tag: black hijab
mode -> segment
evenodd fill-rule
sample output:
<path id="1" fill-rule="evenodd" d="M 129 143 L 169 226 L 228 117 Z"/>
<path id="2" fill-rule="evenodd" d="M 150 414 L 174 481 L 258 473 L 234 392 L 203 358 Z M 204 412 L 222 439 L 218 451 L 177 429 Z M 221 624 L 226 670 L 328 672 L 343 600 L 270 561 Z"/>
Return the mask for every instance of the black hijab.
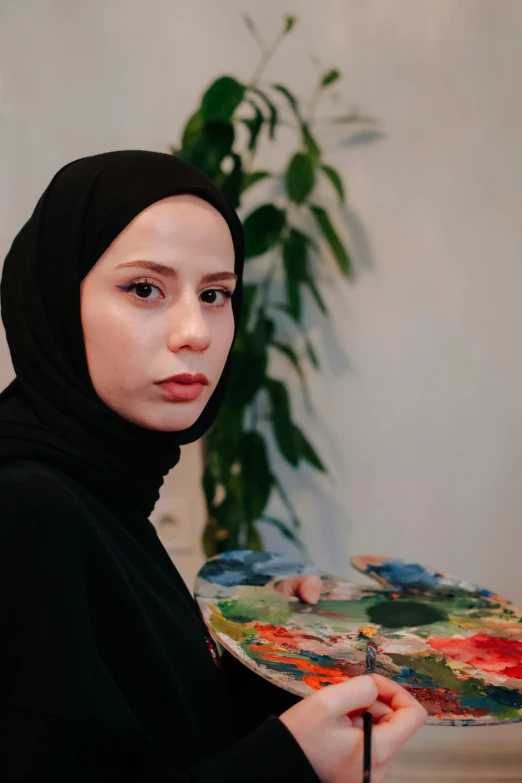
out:
<path id="1" fill-rule="evenodd" d="M 241 303 L 243 261 L 243 236 L 240 220 L 213 182 L 193 166 L 167 153 L 129 150 L 100 154 L 75 160 L 59 170 L 39 200 L 33 214 L 15 238 L 4 264 L 0 287 L 1 314 L 16 377 L 0 394 L 0 462 L 16 459 L 36 460 L 58 466 L 105 500 L 134 506 L 148 516 L 154 507 L 166 473 L 179 462 L 181 445 L 198 440 L 212 425 L 224 397 L 230 354 L 220 381 L 195 425 L 181 432 L 163 432 L 146 429 L 121 417 L 99 398 L 90 380 L 83 336 L 80 306 L 80 283 L 115 238 L 133 218 L 152 203 L 176 194 L 191 194 L 206 200 L 220 212 L 229 226 L 235 250 L 235 270 L 239 278 L 232 300 L 236 335 Z"/>

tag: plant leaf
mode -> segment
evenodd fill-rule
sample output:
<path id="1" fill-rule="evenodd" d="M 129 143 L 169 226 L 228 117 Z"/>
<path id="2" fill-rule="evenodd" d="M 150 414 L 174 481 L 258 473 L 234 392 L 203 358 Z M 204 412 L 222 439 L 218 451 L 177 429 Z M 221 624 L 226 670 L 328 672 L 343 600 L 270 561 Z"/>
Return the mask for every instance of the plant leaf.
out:
<path id="1" fill-rule="evenodd" d="M 295 467 L 298 463 L 299 458 L 298 443 L 294 430 L 294 426 L 291 419 L 289 394 L 285 386 L 281 381 L 268 378 L 265 383 L 266 388 L 270 397 L 272 412 L 272 423 L 276 442 L 281 452 L 287 461 Z"/>
<path id="2" fill-rule="evenodd" d="M 286 275 L 285 284 L 288 303 L 288 308 L 293 318 L 297 321 L 301 321 L 302 313 L 302 307 L 299 283 L 288 275 Z"/>
<path id="3" fill-rule="evenodd" d="M 309 288 L 319 308 L 324 315 L 327 315 L 328 313 L 326 306 L 323 299 L 312 276 L 310 274 L 304 281 Z"/>
<path id="4" fill-rule="evenodd" d="M 302 117 L 298 102 L 294 95 L 283 85 L 274 83 L 273 88 L 282 94 L 287 100 L 300 125 L 303 143 L 313 166 L 316 166 L 320 158 L 321 153 L 318 145 L 312 134 L 309 126 Z"/>
<path id="5" fill-rule="evenodd" d="M 261 435 L 255 431 L 250 431 L 244 433 L 239 445 L 239 452 L 241 468 L 241 479 L 244 491 L 243 500 L 247 520 L 250 524 L 258 519 L 268 502 L 273 482 L 269 467 L 265 444 Z"/>
<path id="6" fill-rule="evenodd" d="M 272 204 L 268 203 L 262 205 L 249 214 L 244 222 L 245 248 L 245 259 L 256 257 L 262 255 L 273 247 L 279 242 L 282 230 L 286 221 L 286 212 L 277 208 Z"/>
<path id="7" fill-rule="evenodd" d="M 190 147 L 196 142 L 204 126 L 204 119 L 201 111 L 199 108 L 189 119 L 182 134 L 182 147 Z"/>
<path id="8" fill-rule="evenodd" d="M 313 345 L 309 339 L 310 338 L 305 338 L 305 342 L 307 354 L 312 364 L 316 370 L 319 369 L 319 361 L 315 352 Z"/>
<path id="9" fill-rule="evenodd" d="M 250 350 L 257 353 L 266 352 L 268 344 L 272 338 L 274 330 L 274 321 L 266 316 L 264 309 L 260 308 L 257 317 L 256 325 L 250 336 L 251 339 Z"/>
<path id="10" fill-rule="evenodd" d="M 349 275 L 352 271 L 350 258 L 347 251 L 335 230 L 327 213 L 323 208 L 317 205 L 309 205 L 319 227 L 327 241 L 334 255 L 340 270 L 346 275 Z"/>
<path id="11" fill-rule="evenodd" d="M 341 75 L 339 70 L 335 69 L 331 69 L 325 73 L 323 77 L 321 82 L 321 86 L 324 87 L 331 85 L 339 79 Z"/>
<path id="12" fill-rule="evenodd" d="M 321 151 L 307 124 L 304 121 L 301 126 L 301 130 L 304 144 L 307 150 L 307 153 L 311 163 L 314 167 L 317 166 L 321 156 Z"/>
<path id="13" fill-rule="evenodd" d="M 341 202 L 344 202 L 345 198 L 344 188 L 342 180 L 337 170 L 330 166 L 322 163 L 321 168 L 332 184 L 337 192 Z"/>
<path id="14" fill-rule="evenodd" d="M 300 111 L 297 100 L 294 96 L 284 85 L 278 84 L 274 84 L 273 88 L 282 94 L 287 100 L 294 113 L 302 123 L 302 119 Z"/>
<path id="15" fill-rule="evenodd" d="M 294 16 L 290 15 L 286 15 L 285 18 L 285 25 L 284 29 L 286 33 L 290 32 L 295 26 L 297 22 L 297 18 Z"/>
<path id="16" fill-rule="evenodd" d="M 314 168 L 308 155 L 298 152 L 292 158 L 285 174 L 285 181 L 286 187 L 290 200 L 297 204 L 302 204 L 310 193 L 313 188 L 315 180 Z"/>
<path id="17" fill-rule="evenodd" d="M 308 244 L 306 235 L 294 228 L 291 228 L 283 243 L 283 266 L 285 273 L 285 283 L 289 309 L 290 313 L 295 320 L 299 321 L 301 317 L 301 303 L 299 285 L 308 277 Z"/>
<path id="18" fill-rule="evenodd" d="M 243 100 L 245 91 L 245 87 L 232 77 L 228 76 L 224 76 L 217 79 L 207 90 L 202 97 L 201 110 L 205 122 L 225 121 L 229 121 L 237 108 Z"/>
<path id="19" fill-rule="evenodd" d="M 230 379 L 223 409 L 227 414 L 235 409 L 242 410 L 250 403 L 263 384 L 265 378 L 267 362 L 266 351 L 254 353 L 253 350 L 249 350 L 251 340 L 249 339 L 246 348 L 241 350 L 233 350 L 230 360 Z"/>
<path id="20" fill-rule="evenodd" d="M 296 281 L 301 282 L 305 280 L 308 275 L 308 247 L 310 243 L 310 237 L 294 227 L 291 227 L 288 232 L 283 244 L 283 260 L 288 274 Z"/>
<path id="21" fill-rule="evenodd" d="M 247 87 L 248 91 L 256 94 L 262 99 L 269 113 L 269 137 L 272 141 L 275 137 L 275 129 L 278 122 L 278 110 L 274 104 L 263 91 L 256 87 Z"/>
<path id="22" fill-rule="evenodd" d="M 250 403 L 265 381 L 268 356 L 268 347 L 274 331 L 274 324 L 272 320 L 266 317 L 264 310 L 260 308 L 258 312 L 254 328 L 250 333 L 240 326 L 240 330 L 230 359 L 230 376 L 229 385 L 223 406 L 227 417 L 233 421 L 235 415 Z"/>
<path id="23" fill-rule="evenodd" d="M 233 208 L 237 209 L 240 203 L 240 198 L 242 178 L 242 160 L 240 155 L 232 152 L 231 155 L 234 162 L 233 167 L 231 172 L 227 174 L 225 179 L 220 185 L 221 190 Z"/>
<path id="24" fill-rule="evenodd" d="M 248 101 L 254 110 L 254 117 L 240 120 L 250 130 L 250 137 L 248 145 L 248 149 L 253 152 L 255 149 L 257 144 L 257 140 L 264 121 L 264 117 L 260 109 L 254 101 L 250 100 Z"/>
<path id="25" fill-rule="evenodd" d="M 294 431 L 296 440 L 298 444 L 299 455 L 302 458 L 318 470 L 324 472 L 326 470 L 324 465 L 300 428 L 294 424 Z"/>
<path id="26" fill-rule="evenodd" d="M 276 341 L 272 341 L 271 345 L 280 352 L 287 357 L 294 367 L 299 376 L 300 379 L 304 386 L 306 383 L 304 373 L 296 353 L 292 347 L 286 344 L 280 343 Z"/>
<path id="27" fill-rule="evenodd" d="M 245 544 L 247 549 L 252 550 L 256 550 L 258 551 L 263 549 L 263 542 L 261 537 L 257 529 L 254 525 L 249 525 L 247 531 L 247 535 Z"/>
<path id="28" fill-rule="evenodd" d="M 230 123 L 220 122 L 205 123 L 198 133 L 194 124 L 189 136 L 190 143 L 183 147 L 178 153 L 180 157 L 198 167 L 214 181 L 223 180 L 225 176 L 221 169 L 221 164 L 224 158 L 231 154 L 234 137 L 234 128 Z"/>
<path id="29" fill-rule="evenodd" d="M 258 182 L 272 175 L 266 171 L 255 171 L 253 172 L 243 172 L 241 186 L 241 193 L 243 193 L 249 188 Z"/>

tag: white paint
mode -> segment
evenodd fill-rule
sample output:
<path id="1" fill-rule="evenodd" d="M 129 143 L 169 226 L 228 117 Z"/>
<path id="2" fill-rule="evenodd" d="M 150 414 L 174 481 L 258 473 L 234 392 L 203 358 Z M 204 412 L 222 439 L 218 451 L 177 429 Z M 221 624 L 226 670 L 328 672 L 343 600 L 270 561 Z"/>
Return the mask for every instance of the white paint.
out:
<path id="1" fill-rule="evenodd" d="M 372 145 L 347 146 L 329 156 L 347 179 L 351 203 L 368 237 L 365 244 L 351 215 L 349 237 L 360 275 L 355 287 L 337 283 L 324 288 L 334 314 L 337 342 L 324 336 L 324 324 L 312 317 L 313 330 L 324 365 L 324 374 L 312 379 L 313 398 L 325 428 L 308 421 L 306 427 L 335 471 L 330 482 L 304 470 L 295 476 L 278 462 L 277 470 L 287 481 L 303 520 L 304 534 L 317 565 L 345 573 L 350 554 L 367 553 L 407 556 L 491 588 L 522 604 L 520 553 L 522 546 L 522 263 L 521 259 L 522 101 L 520 96 L 522 4 L 517 0 L 302 0 L 282 6 L 275 0 L 222 0 L 218 3 L 119 0 L 72 3 L 65 0 L 3 0 L 0 24 L 0 207 L 0 250 L 4 253 L 57 168 L 80 155 L 127 147 L 163 150 L 175 140 L 199 93 L 217 74 L 229 72 L 246 79 L 253 71 L 258 56 L 238 14 L 249 11 L 269 38 L 284 11 L 300 15 L 300 26 L 274 60 L 267 75 L 307 94 L 315 72 L 308 55 L 316 52 L 326 66 L 339 66 L 346 77 L 338 92 L 346 109 L 353 105 L 382 119 L 387 136 Z M 190 475 L 174 472 L 172 489 L 188 499 L 198 536 L 205 516 L 197 472 L 197 446 L 183 451 Z M 189 584 L 203 558 L 196 551 L 175 558 Z M 520 736 L 520 727 L 480 730 L 494 741 Z M 2 345 L 0 379 L 4 385 L 13 377 L 6 345 Z M 460 731 L 433 729 L 443 742 L 452 742 Z M 296 393 L 296 416 L 306 421 Z M 271 535 L 273 547 L 284 543 Z M 289 371 L 275 363 L 274 372 Z"/>

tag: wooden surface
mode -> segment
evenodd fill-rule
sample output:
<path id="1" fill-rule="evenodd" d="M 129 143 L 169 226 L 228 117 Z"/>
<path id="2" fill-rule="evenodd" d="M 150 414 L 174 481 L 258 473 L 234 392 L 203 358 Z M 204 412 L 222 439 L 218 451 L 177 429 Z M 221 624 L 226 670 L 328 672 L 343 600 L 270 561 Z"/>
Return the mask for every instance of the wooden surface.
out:
<path id="1" fill-rule="evenodd" d="M 461 749 L 451 749 L 447 751 L 437 748 L 406 750 L 397 758 L 386 783 L 472 783 L 507 783 L 522 782 L 522 746 L 499 750 L 494 746 L 483 746 L 478 737 L 475 745 L 467 745 Z"/>

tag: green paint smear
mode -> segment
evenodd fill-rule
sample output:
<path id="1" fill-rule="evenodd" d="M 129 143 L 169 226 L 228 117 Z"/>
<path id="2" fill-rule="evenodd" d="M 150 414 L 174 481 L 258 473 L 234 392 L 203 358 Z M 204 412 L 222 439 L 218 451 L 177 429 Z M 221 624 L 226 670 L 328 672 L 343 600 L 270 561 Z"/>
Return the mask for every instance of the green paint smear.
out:
<path id="1" fill-rule="evenodd" d="M 450 622 L 440 622 L 429 624 L 415 629 L 416 635 L 422 638 L 428 638 L 431 636 L 437 636 L 445 638 L 450 638 L 454 636 L 458 627 Z"/>
<path id="2" fill-rule="evenodd" d="M 420 626 L 448 620 L 446 612 L 432 604 L 402 599 L 397 599 L 380 603 L 367 608 L 367 615 L 371 622 L 390 628 L 403 628 Z"/>
<path id="3" fill-rule="evenodd" d="M 239 624 L 227 619 L 221 615 L 215 612 L 213 612 L 210 618 L 211 624 L 215 631 L 223 634 L 235 641 L 241 641 L 251 636 L 255 631 L 252 629 L 248 629 Z"/>
<path id="4" fill-rule="evenodd" d="M 227 619 L 237 623 L 246 623 L 255 621 L 277 625 L 286 623 L 291 614 L 291 607 L 284 596 L 276 592 L 265 591 L 257 587 L 243 586 L 234 599 L 219 601 L 217 605 L 222 613 Z"/>
<path id="5" fill-rule="evenodd" d="M 451 669 L 446 665 L 445 661 L 437 659 L 431 656 L 412 656 L 395 653 L 389 653 L 389 656 L 396 665 L 410 668 L 419 673 L 429 677 L 440 687 L 460 692 L 462 688 L 468 681 L 459 680 Z"/>
<path id="6" fill-rule="evenodd" d="M 515 707 L 499 706 L 501 707 L 491 709 L 492 714 L 497 718 L 503 720 L 520 719 L 521 713 Z"/>
<path id="7" fill-rule="evenodd" d="M 420 656 L 411 656 L 393 653 L 387 653 L 396 665 L 410 668 L 420 674 L 428 676 L 436 686 L 459 693 L 464 697 L 481 698 L 485 696 L 485 685 L 483 681 L 476 678 L 459 679 L 451 668 L 444 661 L 431 656 L 424 657 Z M 495 703 L 491 699 L 491 704 L 496 714 L 497 707 L 493 707 Z M 504 710 L 504 706 L 499 709 Z"/>
<path id="8" fill-rule="evenodd" d="M 363 622 L 367 621 L 367 614 L 368 608 L 363 601 L 355 600 L 320 600 L 313 607 L 326 612 L 321 616 L 324 618 L 328 616 L 326 613 L 331 612 L 334 616 L 339 613 L 345 615 L 347 620 L 354 620 Z M 336 617 L 336 622 L 342 621 L 342 618 Z"/>
<path id="9" fill-rule="evenodd" d="M 439 602 L 434 602 L 433 606 L 438 609 L 445 612 L 456 620 L 458 625 L 458 620 L 473 621 L 479 623 L 486 618 L 506 619 L 510 616 L 503 611 L 498 612 L 499 604 L 490 604 L 485 607 L 481 601 L 474 601 L 463 599 L 457 601 Z"/>

